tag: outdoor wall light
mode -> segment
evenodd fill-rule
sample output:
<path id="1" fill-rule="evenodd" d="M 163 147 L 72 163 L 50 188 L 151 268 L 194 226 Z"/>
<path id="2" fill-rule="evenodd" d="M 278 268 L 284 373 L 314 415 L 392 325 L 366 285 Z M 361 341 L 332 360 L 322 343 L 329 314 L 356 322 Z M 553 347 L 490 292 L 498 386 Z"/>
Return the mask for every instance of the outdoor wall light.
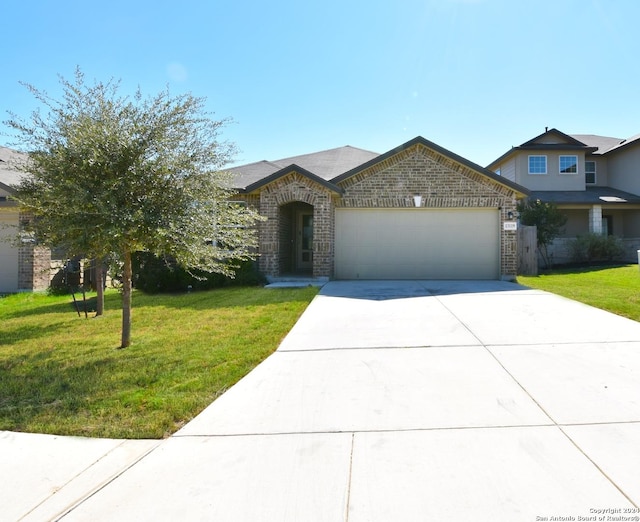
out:
<path id="1" fill-rule="evenodd" d="M 509 211 L 507 215 L 509 220 L 512 220 L 514 216 L 514 213 L 511 211 Z"/>
<path id="2" fill-rule="evenodd" d="M 415 207 L 421 207 L 422 197 L 422 196 L 418 194 L 414 194 L 413 197 Z"/>

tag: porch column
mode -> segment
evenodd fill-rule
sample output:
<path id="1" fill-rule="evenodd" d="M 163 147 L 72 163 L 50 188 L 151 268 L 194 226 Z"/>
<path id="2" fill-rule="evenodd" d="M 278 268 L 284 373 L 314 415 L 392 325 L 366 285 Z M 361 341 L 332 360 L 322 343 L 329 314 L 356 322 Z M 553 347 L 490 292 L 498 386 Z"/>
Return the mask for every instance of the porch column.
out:
<path id="1" fill-rule="evenodd" d="M 602 209 L 601 205 L 593 205 L 589 212 L 589 232 L 595 234 L 601 235 L 603 233 L 602 220 Z"/>

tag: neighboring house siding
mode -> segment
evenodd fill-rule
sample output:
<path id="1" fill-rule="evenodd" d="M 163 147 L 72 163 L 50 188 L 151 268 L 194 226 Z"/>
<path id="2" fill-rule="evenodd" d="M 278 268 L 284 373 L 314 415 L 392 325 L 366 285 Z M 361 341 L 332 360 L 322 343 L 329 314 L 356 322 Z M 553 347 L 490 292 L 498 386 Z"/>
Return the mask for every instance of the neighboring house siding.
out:
<path id="1" fill-rule="evenodd" d="M 606 157 L 599 156 L 593 155 L 585 157 L 585 161 L 595 161 L 596 171 L 595 179 L 596 183 L 593 186 L 609 186 L 608 175 L 608 162 Z"/>
<path id="2" fill-rule="evenodd" d="M 584 152 L 568 151 L 531 151 L 526 150 L 518 152 L 517 165 L 518 174 L 516 182 L 534 191 L 546 190 L 551 191 L 562 191 L 585 190 L 585 184 L 584 171 L 585 167 Z M 547 160 L 547 174 L 529 174 L 529 156 L 546 156 Z M 560 174 L 560 156 L 577 156 L 578 164 L 578 172 L 575 174 Z"/>
<path id="3" fill-rule="evenodd" d="M 560 232 L 560 237 L 574 237 L 580 235 L 584 235 L 589 233 L 588 209 L 563 209 L 562 213 L 567 216 L 567 222 Z"/>
<path id="4" fill-rule="evenodd" d="M 503 164 L 502 164 L 500 168 L 501 172 L 501 176 L 511 181 L 516 182 L 516 162 L 515 158 L 511 158 Z"/>
<path id="5" fill-rule="evenodd" d="M 609 186 L 638 195 L 640 195 L 640 143 L 613 153 L 607 156 L 609 179 Z"/>
<path id="6" fill-rule="evenodd" d="M 625 237 L 640 238 L 640 209 L 635 212 L 625 212 L 624 217 L 622 223 L 622 231 L 621 235 Z"/>

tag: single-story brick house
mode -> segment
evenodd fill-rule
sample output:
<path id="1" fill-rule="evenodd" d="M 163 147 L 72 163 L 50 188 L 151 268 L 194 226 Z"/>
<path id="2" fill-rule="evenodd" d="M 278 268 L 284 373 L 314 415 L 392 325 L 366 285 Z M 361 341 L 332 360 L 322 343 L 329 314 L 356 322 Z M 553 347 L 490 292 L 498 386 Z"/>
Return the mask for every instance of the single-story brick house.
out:
<path id="1" fill-rule="evenodd" d="M 318 278 L 359 279 L 515 279 L 517 264 L 517 232 L 514 228 L 517 201 L 528 194 L 528 190 L 421 137 L 416 138 L 383 154 L 346 147 L 273 161 L 263 161 L 229 169 L 240 198 L 267 218 L 259 226 L 259 270 L 270 278 L 299 275 Z"/>
<path id="2" fill-rule="evenodd" d="M 230 169 L 239 199 L 258 210 L 267 219 L 259 225 L 259 269 L 269 278 L 301 276 L 325 279 L 515 279 L 517 263 L 517 233 L 514 229 L 517 200 L 528 195 L 528 190 L 421 137 L 416 138 L 383 154 L 379 154 L 349 146 L 275 161 L 263 161 Z M 49 282 L 50 252 L 27 241 L 19 246 L 0 241 L 0 293 L 46 288 Z M 19 209 L 11 196 L 20 174 L 10 167 L 16 152 L 0 146 L 0 224 L 10 225 L 12 235 L 21 218 Z"/>

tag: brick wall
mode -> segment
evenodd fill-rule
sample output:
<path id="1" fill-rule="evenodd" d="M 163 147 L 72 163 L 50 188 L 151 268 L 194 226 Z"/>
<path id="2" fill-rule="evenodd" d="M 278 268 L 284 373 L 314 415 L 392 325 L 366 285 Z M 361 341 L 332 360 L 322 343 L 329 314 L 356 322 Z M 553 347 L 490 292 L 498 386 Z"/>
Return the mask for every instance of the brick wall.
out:
<path id="1" fill-rule="evenodd" d="M 414 206 L 414 194 L 422 197 L 422 206 L 428 208 L 500 208 L 501 260 L 501 276 L 505 279 L 515 278 L 517 267 L 517 232 L 503 230 L 502 223 L 508 219 L 508 212 L 516 213 L 516 201 L 513 191 L 465 166 L 418 143 L 339 183 L 345 194 L 338 194 L 300 174 L 292 172 L 261 188 L 259 194 L 246 195 L 246 201 L 268 219 L 259 224 L 260 246 L 259 268 L 267 276 L 277 276 L 282 267 L 280 256 L 280 207 L 292 202 L 301 201 L 314 207 L 314 252 L 313 275 L 317 277 L 331 277 L 333 273 L 334 242 L 335 232 L 334 211 L 336 207 L 357 208 L 401 208 Z"/>
<path id="2" fill-rule="evenodd" d="M 51 252 L 48 248 L 37 246 L 32 243 L 23 243 L 19 249 L 18 290 L 23 291 L 43 290 L 49 287 L 51 270 Z"/>
<path id="3" fill-rule="evenodd" d="M 329 277 L 333 270 L 333 203 L 330 190 L 304 176 L 293 171 L 261 189 L 257 206 L 259 213 L 268 219 L 259 224 L 260 245 L 258 262 L 261 272 L 268 276 L 275 276 L 280 275 L 281 259 L 280 249 L 282 229 L 280 225 L 280 207 L 293 202 L 303 202 L 312 206 L 314 217 L 313 258 L 313 277 Z M 249 204 L 256 201 L 248 198 Z"/>
<path id="4" fill-rule="evenodd" d="M 420 195 L 422 199 L 421 206 L 427 208 L 500 208 L 501 260 L 501 276 L 505 279 L 515 279 L 517 268 L 517 232 L 503 230 L 502 223 L 507 220 L 509 212 L 516 213 L 516 200 L 511 190 L 463 165 L 422 145 L 417 144 L 392 156 L 345 180 L 340 184 L 344 190 L 343 196 L 335 201 L 336 207 L 355 208 L 391 208 L 414 207 L 413 195 Z"/>

